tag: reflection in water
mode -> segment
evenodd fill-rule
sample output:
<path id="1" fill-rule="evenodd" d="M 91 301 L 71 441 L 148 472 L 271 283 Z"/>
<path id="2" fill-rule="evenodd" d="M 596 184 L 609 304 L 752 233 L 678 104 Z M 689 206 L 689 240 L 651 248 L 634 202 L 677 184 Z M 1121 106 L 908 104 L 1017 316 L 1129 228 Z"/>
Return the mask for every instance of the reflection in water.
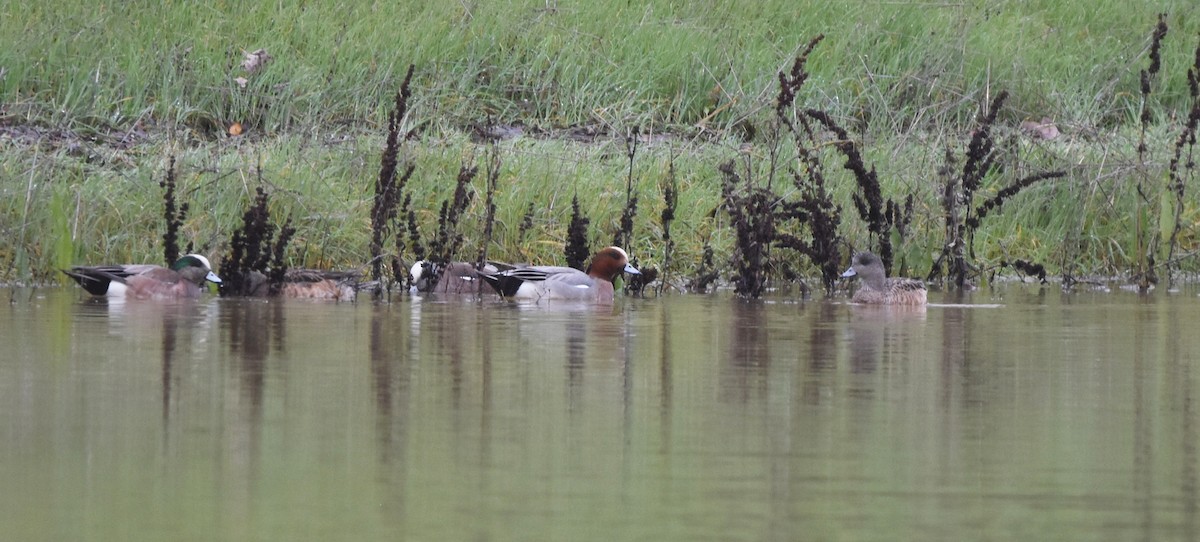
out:
<path id="1" fill-rule="evenodd" d="M 1197 451 L 1200 440 L 1196 425 L 1197 415 L 1195 400 L 1196 383 L 1193 376 L 1192 364 L 1195 357 L 1185 349 L 1180 349 L 1180 340 L 1167 340 L 1162 357 L 1167 361 L 1168 371 L 1175 377 L 1170 379 L 1170 403 L 1175 404 L 1181 414 L 1179 418 L 1180 465 L 1179 482 L 1182 499 L 1181 507 L 1184 512 L 1183 531 L 1188 539 L 1195 540 L 1200 539 L 1200 527 L 1197 523 L 1200 506 L 1197 468 L 1200 461 Z M 1166 315 L 1163 319 L 1165 337 L 1177 338 L 1193 331 L 1189 328 L 1193 323 L 1177 304 L 1166 305 Z"/>
<path id="2" fill-rule="evenodd" d="M 1134 417 L 1133 422 L 1134 451 L 1133 460 L 1133 486 L 1142 516 L 1141 520 L 1142 540 L 1152 541 L 1154 482 L 1151 470 L 1154 462 L 1153 432 L 1153 405 L 1149 404 L 1147 388 L 1154 384 L 1145 377 L 1149 371 L 1149 363 L 1146 357 L 1147 348 L 1153 347 L 1146 339 L 1144 325 L 1134 325 L 1134 331 L 1132 355 Z M 1139 324 L 1152 323 L 1155 315 L 1149 311 L 1150 307 L 1140 307 L 1135 313 Z"/>
<path id="3" fill-rule="evenodd" d="M 159 394 L 160 412 L 164 450 L 169 444 L 168 438 L 171 433 L 171 415 L 178 407 L 175 395 L 181 384 L 181 378 L 177 373 L 177 362 L 190 362 L 189 349 L 207 334 L 207 320 L 212 306 L 193 300 L 178 300 L 158 302 L 138 301 L 127 301 L 121 298 L 90 297 L 79 303 L 81 315 L 85 317 L 103 317 L 112 334 L 124 337 L 136 336 L 147 331 L 156 333 L 160 348 L 159 379 L 160 385 Z M 177 360 L 182 350 L 182 358 Z"/>
<path id="4" fill-rule="evenodd" d="M 919 313 L 833 303 L 768 300 L 754 304 L 713 295 L 624 300 L 613 307 L 536 307 L 510 303 L 413 301 L 338 306 L 234 300 L 206 303 L 117 305 L 31 298 L 0 312 L 0 412 L 0 485 L 0 522 L 12 539 L 265 538 L 484 540 L 639 539 L 830 539 L 977 539 L 1197 539 L 1198 444 L 1195 368 L 1200 339 L 1188 326 L 1200 318 L 1200 307 L 1190 295 L 1146 301 L 1110 296 L 1099 300 L 1022 290 L 986 296 L 990 307 L 933 305 Z"/>
<path id="5" fill-rule="evenodd" d="M 831 303 L 819 303 L 814 305 L 816 312 L 815 319 L 809 326 L 808 348 L 806 353 L 796 349 L 801 358 L 796 362 L 805 369 L 801 379 L 803 383 L 799 395 L 807 405 L 816 405 L 820 403 L 825 392 L 832 384 L 832 380 L 837 364 L 838 335 L 841 327 L 836 324 L 836 312 L 839 307 Z"/>
<path id="6" fill-rule="evenodd" d="M 674 379 L 673 375 L 672 322 L 670 312 L 663 310 L 659 316 L 659 378 L 660 384 L 659 402 L 660 454 L 669 455 L 671 451 L 672 433 L 672 416 Z"/>
<path id="7" fill-rule="evenodd" d="M 770 341 L 769 330 L 765 322 L 766 313 L 758 302 L 740 301 L 734 304 L 732 310 L 729 353 L 724 358 L 727 365 L 720 396 L 723 401 L 734 403 L 747 403 L 756 393 L 760 397 L 765 394 L 767 372 L 770 362 Z"/>
<path id="8" fill-rule="evenodd" d="M 411 360 L 407 334 L 403 332 L 407 327 L 404 322 L 396 322 L 397 315 L 406 311 L 393 311 L 400 306 L 376 304 L 370 307 L 369 348 L 370 379 L 374 408 L 374 441 L 377 448 L 377 456 L 384 473 L 386 500 L 382 507 L 387 515 L 402 517 L 405 512 L 406 502 L 403 489 L 406 485 L 408 430 L 407 408 L 410 403 L 410 380 Z"/>
<path id="9" fill-rule="evenodd" d="M 889 362 L 895 353 L 907 351 L 911 347 L 907 343 L 917 330 L 923 328 L 927 310 L 925 306 L 881 305 L 850 305 L 851 320 L 848 330 L 851 334 L 849 342 L 850 350 L 850 366 L 853 373 L 867 374 L 876 372 L 881 362 Z"/>
<path id="10" fill-rule="evenodd" d="M 228 466 L 236 475 L 227 479 L 229 498 L 224 504 L 226 513 L 236 516 L 246 515 L 253 502 L 256 486 L 260 483 L 263 457 L 263 417 L 268 361 L 276 349 L 279 355 L 285 354 L 286 334 L 285 304 L 276 300 L 265 301 L 257 299 L 221 299 L 220 319 L 229 350 L 232 373 L 236 378 L 237 399 L 226 405 L 229 416 L 228 440 L 225 445 Z"/>

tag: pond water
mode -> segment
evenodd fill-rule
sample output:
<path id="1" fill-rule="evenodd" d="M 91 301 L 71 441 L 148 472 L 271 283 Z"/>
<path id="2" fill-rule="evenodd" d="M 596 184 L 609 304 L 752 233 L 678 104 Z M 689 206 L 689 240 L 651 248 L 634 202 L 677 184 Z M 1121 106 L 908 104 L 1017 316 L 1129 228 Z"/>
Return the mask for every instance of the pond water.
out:
<path id="1" fill-rule="evenodd" d="M 932 291 L 927 309 L 897 309 L 779 298 L 747 303 L 725 295 L 622 299 L 612 308 L 427 299 L 376 305 L 207 299 L 191 303 L 109 303 L 89 299 L 77 289 L 0 290 L 10 302 L 0 318 L 0 520 L 8 540 L 1194 540 L 1200 537 L 1198 493 L 1200 302 L 1195 289 L 1144 296 L 1124 292 L 1063 294 L 1058 288 L 1015 285 L 954 299 Z"/>

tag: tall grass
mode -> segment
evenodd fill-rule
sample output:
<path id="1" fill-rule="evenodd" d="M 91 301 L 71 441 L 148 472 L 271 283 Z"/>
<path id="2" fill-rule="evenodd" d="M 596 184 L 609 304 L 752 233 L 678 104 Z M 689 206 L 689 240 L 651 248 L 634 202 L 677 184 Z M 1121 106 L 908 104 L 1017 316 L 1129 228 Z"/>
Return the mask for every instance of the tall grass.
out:
<path id="1" fill-rule="evenodd" d="M 818 107 L 836 116 L 857 118 L 871 128 L 894 133 L 947 124 L 968 125 L 989 89 L 1001 80 L 1013 95 L 1011 106 L 1023 116 L 1055 115 L 1060 120 L 1090 126 L 1110 126 L 1136 116 L 1136 94 L 1129 93 L 1130 62 L 1144 50 L 1144 32 L 1130 21 L 1151 21 L 1157 12 L 1169 13 L 1169 24 L 1183 36 L 1200 31 L 1200 7 L 1189 0 L 1126 3 L 1109 0 L 1085 3 L 1006 0 L 964 3 L 760 1 L 750 10 L 737 1 L 559 3 L 551 9 L 543 0 L 463 3 L 320 4 L 290 0 L 268 3 L 164 4 L 137 2 L 118 9 L 64 0 L 50 0 L 30 5 L 7 4 L 0 22 L 0 101 L 9 105 L 5 114 L 44 125 L 103 132 L 143 122 L 177 127 L 214 138 L 235 120 L 257 135 L 312 129 L 327 131 L 385 122 L 388 102 L 410 62 L 422 67 L 415 84 L 424 88 L 415 108 L 440 123 L 461 124 L 479 119 L 483 111 L 504 123 L 517 121 L 544 126 L 596 125 L 726 129 L 751 117 L 780 67 L 797 52 L 796 37 L 824 33 L 834 37 L 811 68 L 818 93 L 800 107 Z M 1173 71 L 1161 86 L 1161 106 L 1175 110 L 1187 104 L 1186 75 Z M 252 75 L 241 67 L 242 54 L 262 48 L 275 59 Z M 1167 42 L 1162 52 L 1166 64 L 1188 57 L 1191 49 L 1181 42 Z"/>
<path id="2" fill-rule="evenodd" d="M 1130 182 L 1140 166 L 1148 179 L 1167 179 L 1167 155 L 1193 102 L 1185 74 L 1195 55 L 1187 39 L 1200 29 L 1200 8 L 1184 0 L 1135 5 L 1106 1 L 1080 6 L 1048 1 L 957 4 L 758 2 L 751 17 L 739 2 L 558 3 L 553 10 L 543 1 L 329 6 L 291 1 L 237 6 L 133 4 L 122 10 L 53 0 L 0 12 L 0 128 L 0 234 L 16 242 L 0 246 L 0 280 L 45 280 L 67 251 L 43 232 L 58 232 L 69 201 L 80 202 L 71 218 L 73 258 L 88 262 L 160 261 L 162 206 L 158 179 L 177 155 L 177 194 L 194 209 L 178 226 L 178 241 L 219 259 L 230 252 L 226 239 L 260 184 L 271 192 L 272 211 L 294 219 L 290 266 L 356 267 L 369 257 L 373 181 L 379 176 L 387 115 L 410 62 L 415 64 L 404 161 L 418 166 L 403 193 L 415 223 L 435 225 L 447 180 L 480 148 L 463 129 L 487 119 L 523 128 L 527 136 L 494 143 L 505 167 L 493 178 L 474 180 L 472 190 L 494 196 L 473 199 L 459 216 L 460 253 L 480 253 L 486 238 L 488 259 L 534 262 L 562 261 L 574 197 L 590 223 L 576 243 L 594 247 L 622 229 L 622 206 L 630 193 L 640 196 L 626 249 L 644 265 L 659 265 L 666 276 L 702 277 L 705 289 L 730 255 L 736 238 L 721 212 L 721 163 L 737 155 L 739 173 L 759 180 L 775 177 L 763 133 L 769 130 L 778 75 L 803 46 L 795 36 L 828 34 L 806 68 L 811 74 L 795 108 L 824 110 L 854 141 L 864 163 L 876 165 L 881 194 L 913 194 L 913 214 L 894 260 L 923 274 L 944 242 L 937 174 L 946 148 L 963 144 L 981 105 L 1005 87 L 1010 97 L 994 128 L 1005 172 L 983 180 L 975 193 L 984 201 L 1031 172 L 1067 168 L 1067 179 L 1029 187 L 1023 197 L 1040 205 L 1009 205 L 974 231 L 975 259 L 984 268 L 1018 260 L 1059 263 L 1050 272 L 1124 274 L 1136 263 L 1130 210 L 1140 205 Z M 1173 36 L 1161 42 L 1161 69 L 1148 107 L 1154 121 L 1141 132 L 1138 70 L 1149 55 L 1146 27 L 1164 10 Z M 1192 195 L 1174 213 L 1179 270 L 1196 270 L 1198 207 Z M 850 171 L 823 170 L 826 197 L 843 209 L 854 204 L 856 182 Z M 1066 135 L 1054 140 L 1032 140 L 1017 133 L 1021 119 L 1051 116 Z M 842 219 L 835 233 L 853 245 L 877 236 L 865 222 Z M 663 186 L 675 186 L 668 258 L 663 252 Z M 616 127 L 640 126 L 647 139 L 631 160 Z M 243 53 L 263 48 L 274 60 L 252 73 L 242 67 Z M 596 141 L 584 143 L 560 136 L 566 128 L 588 129 Z M 786 264 L 801 273 L 822 273 L 797 257 Z M 819 160 L 838 160 L 836 147 L 815 147 Z M 225 135 L 233 121 L 247 129 L 240 138 Z M 1150 154 L 1141 160 L 1135 151 L 1142 136 Z M 786 198 L 798 187 L 776 186 Z"/>
<path id="3" fill-rule="evenodd" d="M 7 179 L 0 202 L 0 230 L 15 243 L 0 246 L 2 280 L 46 280 L 58 268 L 43 232 L 54 231 L 54 201 L 81 201 L 74 225 L 77 263 L 161 261 L 162 192 L 158 184 L 172 152 L 177 158 L 177 191 L 193 210 L 179 228 L 180 244 L 219 259 L 230 251 L 226 243 L 258 185 L 258 169 L 272 194 L 272 213 L 292 217 L 296 232 L 291 242 L 291 267 L 343 268 L 360 266 L 368 257 L 372 192 L 383 135 L 326 144 L 303 137 L 281 137 L 256 143 L 179 147 L 166 142 L 113 155 L 107 165 L 93 166 L 71 156 L 56 156 L 53 161 L 35 147 L 0 152 L 0 169 Z M 1011 175 L 1067 166 L 1067 179 L 1028 187 L 1022 201 L 988 217 L 974 233 L 975 261 L 984 267 L 1016 259 L 1055 263 L 1052 274 L 1065 269 L 1064 252 L 1080 274 L 1123 274 L 1134 260 L 1125 247 L 1136 191 L 1130 189 L 1137 136 L 1133 128 L 1109 133 L 1102 144 L 1078 140 L 1018 142 L 1019 163 Z M 606 243 L 620 226 L 629 164 L 624 158 L 622 140 L 594 143 L 518 140 L 495 143 L 505 165 L 495 180 L 493 240 L 488 258 L 519 262 L 562 262 L 574 195 L 591 223 L 585 234 L 588 247 Z M 670 233 L 675 249 L 666 263 L 659 234 L 665 201 L 660 197 L 644 197 L 628 250 L 645 265 L 655 265 L 685 279 L 695 276 L 709 247 L 720 270 L 732 250 L 733 236 L 721 215 L 712 212 L 722 203 L 717 165 L 737 153 L 737 141 L 713 146 L 670 142 L 647 145 L 640 150 L 634 191 L 657 195 L 671 181 L 676 186 Z M 916 146 L 898 137 L 873 140 L 862 148 L 864 162 L 876 164 L 883 193 L 913 193 L 913 219 L 896 259 L 918 273 L 926 273 L 944 240 L 936 172 L 943 160 L 942 143 Z M 437 223 L 438 208 L 447 196 L 446 181 L 479 146 L 464 134 L 410 147 L 410 159 L 419 168 L 404 188 L 418 222 L 426 229 Z M 476 197 L 460 216 L 458 229 L 464 238 L 460 255 L 479 252 L 487 200 Z M 828 196 L 842 208 L 850 207 L 858 186 L 850 172 L 837 168 L 824 171 Z M 1200 216 L 1193 198 L 1180 215 L 1185 227 L 1178 237 L 1179 251 L 1190 254 L 1198 248 L 1196 229 Z M 863 221 L 843 219 L 838 232 L 851 243 L 865 244 L 871 233 Z M 1150 148 L 1169 149 L 1179 133 L 1166 125 L 1147 133 Z M 994 196 L 1011 180 L 1007 174 L 987 178 L 977 192 L 983 198 Z M 1165 177 L 1167 164 L 1150 163 L 1150 174 Z M 767 159 L 759 155 L 755 175 L 765 179 Z M 793 263 L 800 272 L 821 274 L 801 259 Z M 1197 261 L 1180 259 L 1181 270 L 1197 270 Z M 25 254 L 25 271 L 17 265 L 17 253 Z M 483 193 L 485 181 L 477 180 L 472 190 Z M 834 149 L 824 160 L 838 161 Z"/>

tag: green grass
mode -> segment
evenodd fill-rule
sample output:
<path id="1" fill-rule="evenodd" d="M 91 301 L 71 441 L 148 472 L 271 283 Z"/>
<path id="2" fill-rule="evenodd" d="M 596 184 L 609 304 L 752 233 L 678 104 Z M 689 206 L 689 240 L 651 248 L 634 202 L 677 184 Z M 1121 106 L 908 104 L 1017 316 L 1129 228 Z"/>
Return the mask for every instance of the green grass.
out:
<path id="1" fill-rule="evenodd" d="M 83 262 L 157 261 L 161 254 L 161 179 L 170 155 L 178 158 L 180 200 L 192 206 L 180 237 L 218 260 L 260 181 L 270 190 L 273 217 L 291 217 L 298 230 L 292 245 L 294 264 L 321 267 L 359 266 L 366 259 L 372 186 L 378 171 L 386 113 L 409 63 L 418 66 L 409 126 L 421 126 L 421 139 L 405 143 L 404 154 L 418 168 L 409 188 L 428 232 L 462 162 L 482 159 L 484 150 L 466 135 L 471 126 L 489 121 L 523 125 L 531 133 L 589 124 L 621 133 L 630 127 L 675 135 L 643 148 L 635 163 L 640 201 L 632 253 L 645 265 L 662 261 L 660 188 L 673 161 L 680 191 L 673 273 L 687 277 L 710 242 L 721 260 L 732 248 L 731 230 L 720 212 L 719 163 L 735 158 L 761 178 L 768 168 L 767 137 L 779 71 L 814 34 L 827 34 L 808 64 L 813 76 L 801 91 L 800 106 L 828 110 L 861 141 L 868 164 L 878 168 L 886 196 L 916 195 L 916 217 L 910 236 L 898 248 L 899 263 L 914 274 L 924 274 L 943 241 L 936 171 L 948 146 L 961 152 L 980 106 L 1002 89 L 1012 96 L 1001 115 L 1002 137 L 1011 139 L 1004 173 L 995 175 L 977 197 L 988 197 L 1013 179 L 1039 170 L 1066 169 L 1069 177 L 1032 186 L 989 217 L 975 236 L 976 259 L 985 266 L 1017 258 L 1045 262 L 1053 273 L 1122 274 L 1132 263 L 1139 76 L 1157 12 L 1169 13 L 1162 72 L 1154 87 L 1149 179 L 1163 182 L 1172 141 L 1189 106 L 1186 76 L 1200 31 L 1200 7 L 1190 1 L 1073 3 L 1005 0 L 956 3 L 733 1 L 575 3 L 547 1 L 350 4 L 228 2 L 164 7 L 158 3 L 90 4 L 52 0 L 31 5 L 0 2 L 0 234 L 14 242 L 0 244 L 0 281 L 46 281 L 71 257 Z M 526 137 L 502 142 L 494 259 L 537 262 L 560 261 L 572 196 L 577 193 L 591 220 L 594 245 L 610 241 L 621 217 L 627 162 L 618 138 L 583 144 L 559 138 Z M 829 146 L 824 167 L 843 211 L 842 234 L 857 245 L 868 237 L 849 204 L 854 184 Z M 1066 135 L 1040 143 L 1016 135 L 1017 124 L 1052 117 Z M 484 197 L 478 193 L 463 222 L 466 255 L 476 254 Z M 1198 210 L 1191 186 L 1181 242 L 1185 254 L 1197 250 Z M 242 52 L 261 48 L 275 59 L 252 75 L 241 68 Z M 530 201 L 535 201 L 534 230 L 521 239 L 516 230 Z M 232 121 L 248 128 L 241 139 L 222 135 Z M 1183 259 L 1184 269 L 1200 269 L 1195 259 Z"/>
<path id="2" fill-rule="evenodd" d="M 488 116 L 552 127 L 595 122 L 724 128 L 758 109 L 774 87 L 775 74 L 809 37 L 824 32 L 828 37 L 812 64 L 814 90 L 807 101 L 843 116 L 860 115 L 886 131 L 970 120 L 986 92 L 1005 87 L 1013 94 L 1013 116 L 1052 116 L 1061 122 L 1103 125 L 1126 120 L 1136 103 L 1136 74 L 1157 12 L 1168 12 L 1172 34 L 1163 53 L 1166 66 L 1189 65 L 1200 20 L 1200 7 L 1187 0 L 1136 3 L 979 0 L 961 3 L 892 2 L 716 1 L 627 3 L 546 1 L 342 4 L 232 2 L 170 5 L 144 1 L 113 5 L 54 0 L 34 4 L 0 3 L 0 67 L 5 68 L 0 94 L 10 116 L 37 123 L 87 130 L 148 120 L 210 132 L 235 119 L 265 134 L 365 123 L 377 125 L 409 62 L 418 65 L 418 117 L 458 126 Z M 1181 109 L 1186 97 L 1185 73 L 1174 69 L 1163 84 L 1160 99 L 1165 108 Z M 265 48 L 275 59 L 257 74 L 246 74 L 240 66 L 243 52 Z M 238 89 L 235 77 L 248 77 L 247 89 Z"/>

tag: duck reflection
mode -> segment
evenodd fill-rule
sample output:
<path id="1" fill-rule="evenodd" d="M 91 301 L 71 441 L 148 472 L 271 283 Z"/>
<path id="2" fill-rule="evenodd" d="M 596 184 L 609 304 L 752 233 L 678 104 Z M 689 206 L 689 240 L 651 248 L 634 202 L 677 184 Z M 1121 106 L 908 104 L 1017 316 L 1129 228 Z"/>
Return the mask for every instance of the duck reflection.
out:
<path id="1" fill-rule="evenodd" d="M 629 365 L 627 339 L 621 317 L 622 310 L 613 306 L 588 303 L 563 302 L 555 304 L 514 303 L 510 305 L 519 309 L 519 336 L 548 344 L 562 344 L 565 350 L 562 362 L 566 377 L 566 397 L 568 412 L 577 413 L 583 408 L 583 394 L 586 389 L 585 380 L 589 374 L 615 369 L 622 372 L 622 386 L 629 378 L 626 371 Z"/>
<path id="2" fill-rule="evenodd" d="M 921 334 L 914 329 L 924 325 L 926 314 L 926 306 L 882 305 L 855 305 L 850 307 L 850 322 L 847 328 L 851 372 L 857 374 L 871 374 L 877 370 L 881 362 L 887 362 L 894 351 L 903 350 L 904 343 Z"/>
<path id="3" fill-rule="evenodd" d="M 810 319 L 810 325 L 807 356 L 802 359 L 807 365 L 807 378 L 803 379 L 800 395 L 804 402 L 810 405 L 820 404 L 824 392 L 830 384 L 829 379 L 835 372 L 837 366 L 839 325 L 836 326 L 838 306 L 832 303 L 819 303 L 816 307 L 816 316 Z"/>
<path id="4" fill-rule="evenodd" d="M 160 379 L 161 387 L 160 400 L 163 439 L 167 439 L 170 433 L 171 414 L 176 405 L 180 381 L 178 364 L 190 361 L 189 349 L 193 344 L 204 341 L 208 333 L 208 320 L 216 306 L 193 300 L 173 300 L 158 302 L 128 302 L 121 298 L 104 298 L 94 297 L 82 302 L 79 313 L 85 317 L 105 317 L 113 334 L 131 336 L 158 328 L 161 332 L 160 351 Z"/>

